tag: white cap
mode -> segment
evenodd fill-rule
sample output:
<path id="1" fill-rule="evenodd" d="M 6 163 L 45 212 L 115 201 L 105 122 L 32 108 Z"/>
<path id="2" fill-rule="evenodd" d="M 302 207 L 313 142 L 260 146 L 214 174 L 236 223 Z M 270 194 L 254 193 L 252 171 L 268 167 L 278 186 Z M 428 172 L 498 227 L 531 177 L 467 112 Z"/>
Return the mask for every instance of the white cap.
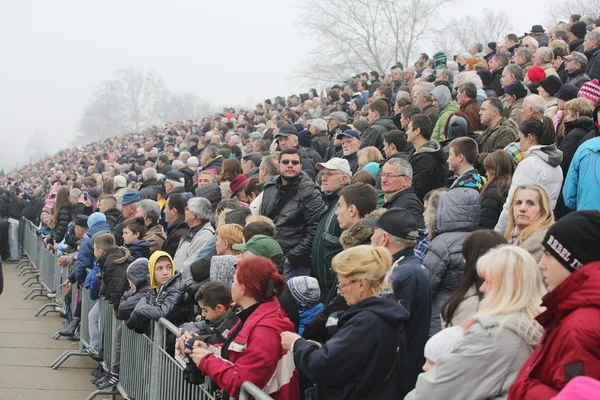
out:
<path id="1" fill-rule="evenodd" d="M 349 177 L 352 177 L 351 169 L 348 161 L 345 159 L 335 157 L 323 163 L 316 163 L 316 169 L 320 171 L 324 168 L 334 170 L 338 170 L 345 174 Z"/>
<path id="2" fill-rule="evenodd" d="M 120 188 L 124 188 L 128 185 L 127 184 L 126 178 L 121 175 L 118 175 L 114 177 L 113 182 L 115 184 Z"/>
<path id="3" fill-rule="evenodd" d="M 431 361 L 437 363 L 441 357 L 451 353 L 464 334 L 463 328 L 460 326 L 456 326 L 444 329 L 431 337 L 427 342 L 425 346 L 424 353 L 425 357 Z"/>

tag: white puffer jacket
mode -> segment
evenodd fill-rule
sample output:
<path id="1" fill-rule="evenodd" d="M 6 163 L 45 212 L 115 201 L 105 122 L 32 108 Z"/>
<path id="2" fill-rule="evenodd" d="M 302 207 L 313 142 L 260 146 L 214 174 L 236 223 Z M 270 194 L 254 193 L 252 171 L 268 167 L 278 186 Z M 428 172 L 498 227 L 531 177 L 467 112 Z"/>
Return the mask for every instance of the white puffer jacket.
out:
<path id="1" fill-rule="evenodd" d="M 510 190 L 498 222 L 494 229 L 499 233 L 504 234 L 508 224 L 509 210 L 514 193 L 518 186 L 538 184 L 544 186 L 550 196 L 552 209 L 554 209 L 562 187 L 563 175 L 560 165 L 563 155 L 561 151 L 554 145 L 538 145 L 530 147 L 525 153 L 526 157 L 517 167 L 513 176 Z"/>

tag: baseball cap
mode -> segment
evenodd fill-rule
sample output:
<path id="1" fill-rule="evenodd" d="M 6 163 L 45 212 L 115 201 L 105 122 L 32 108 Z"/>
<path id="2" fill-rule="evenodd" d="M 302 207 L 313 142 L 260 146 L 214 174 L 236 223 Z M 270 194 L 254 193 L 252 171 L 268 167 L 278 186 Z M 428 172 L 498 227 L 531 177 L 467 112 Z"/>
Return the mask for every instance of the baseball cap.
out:
<path id="1" fill-rule="evenodd" d="M 371 220 L 363 219 L 362 224 L 368 228 L 379 228 L 396 237 L 409 240 L 418 240 L 419 236 L 417 223 L 411 213 L 407 209 L 401 208 L 390 208 L 377 220 Z"/>
<path id="2" fill-rule="evenodd" d="M 343 173 L 349 177 L 353 176 L 352 175 L 351 169 L 348 161 L 345 159 L 334 157 L 326 162 L 316 163 L 316 169 L 320 171 L 320 170 L 324 169 L 338 170 Z"/>
<path id="3" fill-rule="evenodd" d="M 279 131 L 275 136 L 275 138 L 282 136 L 297 135 L 298 131 L 297 130 L 294 126 L 290 125 L 283 125 L 279 130 Z"/>
<path id="4" fill-rule="evenodd" d="M 348 121 L 348 116 L 345 112 L 339 111 L 334 111 L 336 112 L 332 112 L 329 116 L 324 117 L 325 120 L 330 120 L 334 119 L 340 122 L 345 123 Z"/>
<path id="5" fill-rule="evenodd" d="M 184 179 L 184 175 L 180 171 L 174 170 L 170 170 L 172 171 L 167 172 L 165 176 L 166 179 L 182 182 L 182 179 Z"/>
<path id="6" fill-rule="evenodd" d="M 253 236 L 247 243 L 237 244 L 232 245 L 232 248 L 237 251 L 243 251 L 247 250 L 253 253 L 254 255 L 266 257 L 272 260 L 277 265 L 283 261 L 283 251 L 277 241 L 268 236 L 259 234 Z"/>
<path id="7" fill-rule="evenodd" d="M 353 137 L 359 140 L 361 140 L 360 134 L 358 131 L 349 129 L 345 131 L 339 134 L 338 134 L 336 138 L 339 140 L 343 139 L 343 137 Z"/>
<path id="8" fill-rule="evenodd" d="M 565 56 L 565 60 L 575 60 L 581 63 L 586 65 L 588 63 L 588 59 L 587 58 L 583 53 L 577 52 L 573 52 L 569 55 Z"/>

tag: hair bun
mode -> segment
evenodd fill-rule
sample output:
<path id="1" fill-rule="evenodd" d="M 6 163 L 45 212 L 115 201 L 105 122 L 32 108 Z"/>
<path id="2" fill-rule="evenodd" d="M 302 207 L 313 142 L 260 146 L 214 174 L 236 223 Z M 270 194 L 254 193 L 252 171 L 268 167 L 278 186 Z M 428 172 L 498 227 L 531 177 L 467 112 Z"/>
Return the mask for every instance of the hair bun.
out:
<path id="1" fill-rule="evenodd" d="M 385 247 L 379 246 L 372 249 L 372 254 L 379 267 L 377 273 L 378 276 L 385 277 L 391 268 L 392 258 L 390 253 Z"/>

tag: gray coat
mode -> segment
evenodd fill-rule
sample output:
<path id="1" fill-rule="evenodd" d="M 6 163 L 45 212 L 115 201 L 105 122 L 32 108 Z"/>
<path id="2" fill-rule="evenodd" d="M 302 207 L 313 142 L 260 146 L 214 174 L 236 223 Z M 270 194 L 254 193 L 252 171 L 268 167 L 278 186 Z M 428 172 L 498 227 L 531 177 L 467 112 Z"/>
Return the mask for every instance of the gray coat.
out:
<path id="1" fill-rule="evenodd" d="M 429 249 L 423 261 L 423 265 L 429 272 L 432 297 L 430 336 L 441 330 L 441 324 L 440 313 L 441 307 L 458 285 L 462 277 L 464 268 L 464 258 L 462 254 L 462 242 L 467 235 L 478 228 L 480 211 L 479 196 L 477 191 L 467 188 L 456 188 L 443 195 L 440 199 L 436 215 L 436 230 L 434 238 L 430 242 Z"/>
<path id="2" fill-rule="evenodd" d="M 538 323 L 524 316 L 520 322 L 515 316 L 504 321 L 499 316 L 479 317 L 477 322 L 466 331 L 451 353 L 440 357 L 435 368 L 419 375 L 415 389 L 406 396 L 404 400 L 429 399 L 461 400 L 466 399 L 506 399 L 510 388 L 524 363 L 535 349 L 524 338 L 524 332 L 533 324 L 533 341 L 538 342 L 542 334 L 542 330 Z"/>

